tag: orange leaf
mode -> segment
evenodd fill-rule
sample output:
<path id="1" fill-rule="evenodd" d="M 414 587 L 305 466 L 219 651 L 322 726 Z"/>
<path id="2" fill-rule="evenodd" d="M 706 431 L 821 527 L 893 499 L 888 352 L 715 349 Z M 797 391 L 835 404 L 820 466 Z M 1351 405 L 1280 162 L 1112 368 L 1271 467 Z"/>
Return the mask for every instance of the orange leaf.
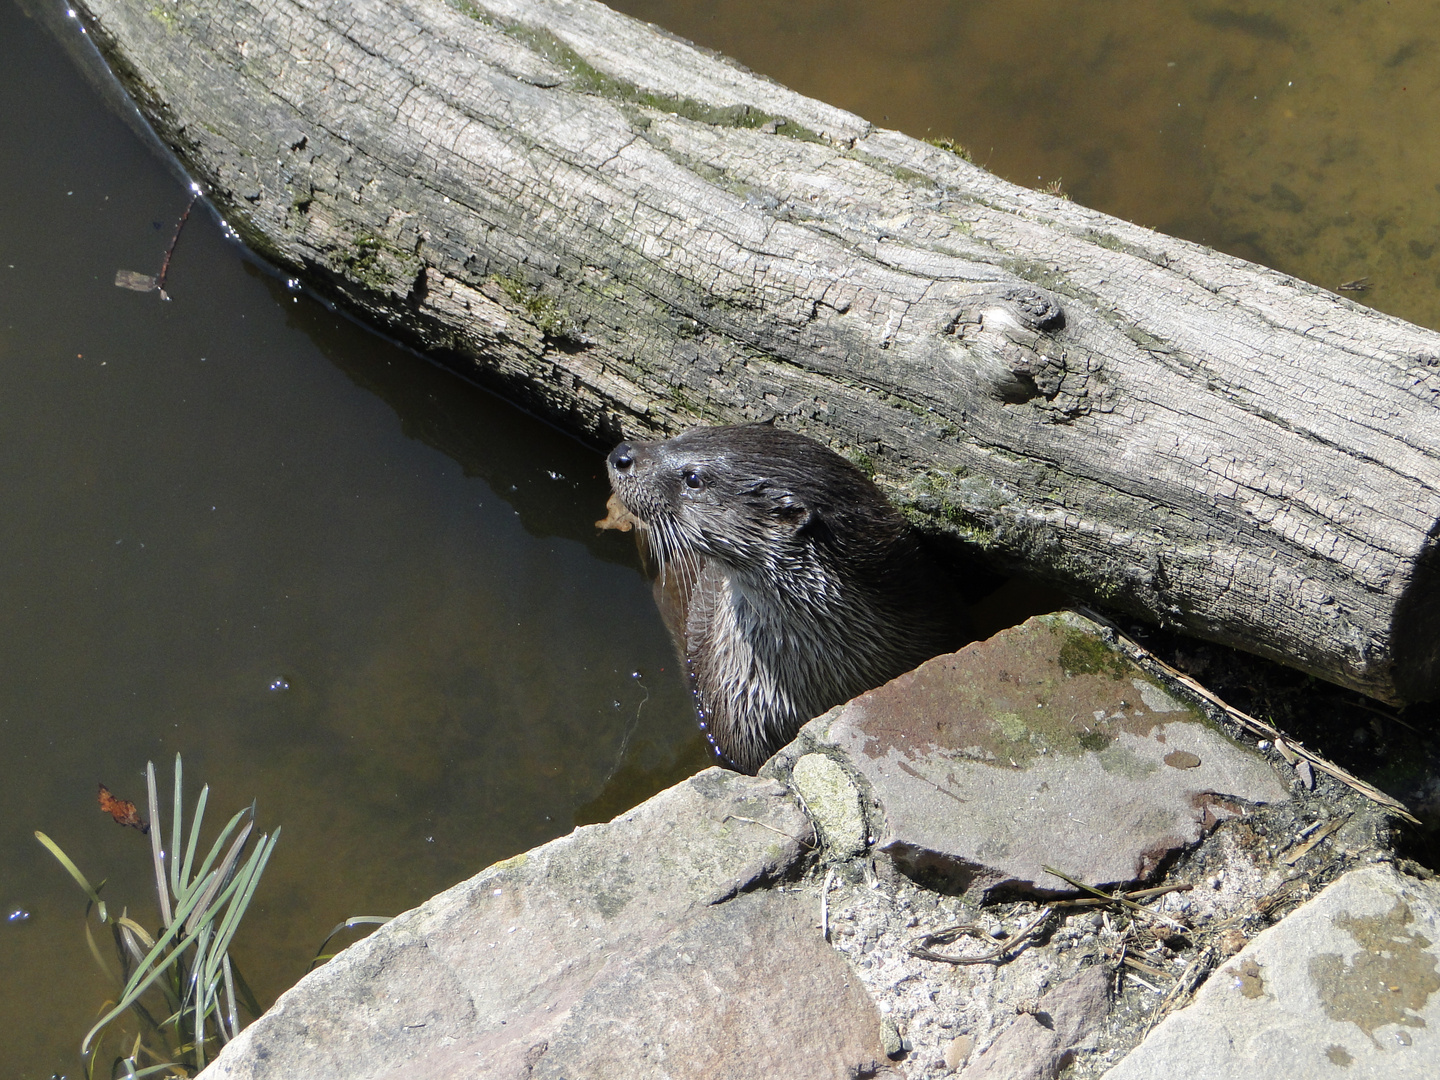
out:
<path id="1" fill-rule="evenodd" d="M 102 782 L 98 794 L 99 804 L 102 811 L 110 814 L 116 823 L 125 826 L 135 827 L 143 833 L 148 833 L 148 824 L 139 817 L 135 804 L 131 801 L 116 798 Z"/>

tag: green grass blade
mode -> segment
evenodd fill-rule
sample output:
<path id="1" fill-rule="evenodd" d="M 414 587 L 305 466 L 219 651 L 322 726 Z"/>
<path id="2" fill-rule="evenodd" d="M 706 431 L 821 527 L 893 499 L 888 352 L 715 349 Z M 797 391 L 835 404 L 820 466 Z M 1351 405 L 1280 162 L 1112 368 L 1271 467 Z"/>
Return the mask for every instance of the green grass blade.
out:
<path id="1" fill-rule="evenodd" d="M 137 936 L 138 925 L 123 915 L 116 922 L 113 927 L 122 955 L 129 958 L 124 961 L 127 973 L 132 965 L 143 963 L 146 952 L 154 945 L 153 941 Z M 146 943 L 141 945 L 142 939 Z"/>
<path id="2" fill-rule="evenodd" d="M 231 902 L 222 921 L 218 932 L 215 953 L 223 958 L 228 951 L 229 945 L 258 886 L 261 877 L 282 831 L 278 827 L 271 837 L 262 837 L 243 874 L 245 881 Z M 213 969 L 205 971 L 206 980 L 213 981 L 219 973 Z"/>
<path id="3" fill-rule="evenodd" d="M 193 1040 L 197 1050 L 197 1065 L 204 1067 L 203 1049 L 206 1038 L 206 1020 L 213 997 L 213 987 L 208 985 L 200 974 L 207 968 L 209 958 L 213 951 L 214 923 L 206 920 L 198 936 L 196 950 L 192 965 L 190 979 L 185 991 L 187 1002 L 191 1002 Z"/>
<path id="4" fill-rule="evenodd" d="M 217 896 L 213 895 L 213 889 L 208 887 L 192 891 L 192 903 L 206 896 L 214 897 L 206 906 L 207 915 L 203 922 L 213 923 L 215 919 L 236 892 L 242 880 L 237 876 Z M 186 935 L 184 944 L 187 945 L 195 940 L 196 932 L 192 932 Z M 218 871 L 212 871 L 210 880 L 218 879 Z M 194 913 L 192 909 L 187 909 L 186 916 L 176 916 L 180 918 L 185 918 Z M 195 908 L 200 905 L 195 902 Z"/>
<path id="5" fill-rule="evenodd" d="M 204 891 L 199 904 L 192 910 L 189 929 L 193 929 L 201 920 L 213 917 L 212 913 L 218 911 L 221 905 L 215 898 L 215 894 L 233 878 L 236 864 L 254 827 L 253 819 L 246 823 L 231 845 L 219 867 L 211 876 L 210 883 Z"/>
<path id="6" fill-rule="evenodd" d="M 173 946 L 176 952 L 190 944 L 194 936 L 186 936 L 181 944 L 175 944 L 182 932 L 183 920 L 189 913 L 189 907 L 177 908 L 177 917 L 147 953 L 145 959 L 127 981 L 122 996 L 128 998 L 136 996 L 141 982 L 148 987 L 153 977 L 172 966 L 169 962 L 157 965 L 158 958 Z M 193 904 L 196 897 L 188 903 Z"/>
<path id="7" fill-rule="evenodd" d="M 196 1065 L 202 1070 L 206 1064 L 204 1049 L 205 1045 L 205 1018 L 202 1009 L 202 995 L 196 994 L 194 1025 L 194 1046 Z"/>
<path id="8" fill-rule="evenodd" d="M 188 1009 L 197 993 L 198 980 L 209 956 L 209 951 L 215 932 L 214 920 L 206 920 L 199 929 L 196 938 L 196 951 L 190 963 L 190 971 L 182 990 L 183 1007 Z"/>
<path id="9" fill-rule="evenodd" d="M 136 966 L 143 964 L 148 951 L 156 945 L 152 937 L 137 923 L 122 914 L 114 926 L 115 933 L 125 952 L 131 957 Z M 166 1000 L 166 1006 L 172 1009 L 179 1008 L 179 1000 L 169 983 L 162 982 L 159 988 Z M 133 1003 L 132 1007 L 158 1032 L 160 1026 L 153 1021 L 138 1003 Z M 122 986 L 128 983 L 135 970 L 127 962 L 125 975 L 120 981 Z"/>
<path id="10" fill-rule="evenodd" d="M 86 1052 L 93 1037 L 126 1009 L 171 967 L 170 963 L 158 964 L 159 957 L 171 946 L 183 926 L 183 921 L 199 896 L 195 895 L 177 910 L 176 917 L 127 982 L 119 1001 L 87 1034 L 81 1044 L 82 1053 Z M 189 946 L 193 938 L 187 937 L 174 947 L 173 952 L 179 953 Z"/>
<path id="11" fill-rule="evenodd" d="M 250 1013 L 252 1017 L 259 1017 L 263 1012 L 256 996 L 246 980 L 240 967 L 229 957 L 227 951 L 227 962 L 233 970 L 235 986 L 240 1002 Z"/>
<path id="12" fill-rule="evenodd" d="M 334 927 L 324 940 L 318 949 L 307 970 L 312 970 L 321 959 L 328 961 L 335 954 L 325 955 L 324 951 L 332 939 L 341 932 L 361 925 L 372 924 L 378 926 L 389 922 L 394 917 L 364 916 L 355 916 L 348 919 Z"/>
<path id="13" fill-rule="evenodd" d="M 143 943 L 144 949 L 148 950 L 153 947 L 155 943 L 153 937 L 139 924 L 123 914 L 116 921 L 118 925 L 126 928 L 134 934 L 139 942 Z"/>
<path id="14" fill-rule="evenodd" d="M 200 883 L 206 880 L 211 868 L 219 857 L 225 843 L 243 818 L 249 815 L 253 818 L 253 806 L 238 811 L 227 823 L 215 840 L 209 852 L 185 892 L 186 898 L 201 887 Z"/>
<path id="15" fill-rule="evenodd" d="M 34 835 L 57 859 L 86 893 L 92 903 L 97 906 L 102 922 L 108 922 L 106 907 L 98 895 L 97 889 L 91 886 L 88 880 L 57 844 L 43 832 L 36 830 Z"/>
<path id="16" fill-rule="evenodd" d="M 158 797 L 153 762 L 147 762 L 146 775 L 150 818 L 149 831 L 157 890 L 157 895 L 163 926 L 168 928 L 172 921 L 172 912 L 164 864 L 164 854 L 161 847 L 162 822 L 159 816 Z"/>
<path id="17" fill-rule="evenodd" d="M 181 849 L 182 811 L 182 766 L 181 755 L 177 752 L 175 761 L 174 774 L 171 845 L 169 850 L 170 860 L 170 873 L 171 893 L 177 897 L 180 893 L 179 868 L 179 853 Z"/>
<path id="18" fill-rule="evenodd" d="M 90 953 L 105 976 L 118 985 L 123 982 L 123 976 L 114 972 L 104 957 L 94 937 L 88 917 L 84 924 L 87 943 Z"/>
<path id="19" fill-rule="evenodd" d="M 227 1042 L 235 1038 L 239 1031 L 238 1011 L 232 965 L 227 952 L 223 959 L 222 969 L 227 1005 L 226 1011 L 220 1015 L 222 1040 Z"/>
<path id="20" fill-rule="evenodd" d="M 221 959 L 224 955 L 234 926 L 243 912 L 244 902 L 248 902 L 247 893 L 254 869 L 264 856 L 266 849 L 266 837 L 262 836 L 258 845 L 236 876 L 235 881 L 236 890 L 227 909 L 219 920 L 217 934 L 217 947 L 212 953 L 211 960 L 212 968 L 201 972 L 201 978 L 208 981 L 215 977 Z"/>
<path id="21" fill-rule="evenodd" d="M 191 882 L 190 875 L 199 838 L 208 797 L 209 788 L 207 783 L 203 788 L 198 798 L 194 817 L 188 841 L 180 879 L 182 889 L 188 889 Z"/>

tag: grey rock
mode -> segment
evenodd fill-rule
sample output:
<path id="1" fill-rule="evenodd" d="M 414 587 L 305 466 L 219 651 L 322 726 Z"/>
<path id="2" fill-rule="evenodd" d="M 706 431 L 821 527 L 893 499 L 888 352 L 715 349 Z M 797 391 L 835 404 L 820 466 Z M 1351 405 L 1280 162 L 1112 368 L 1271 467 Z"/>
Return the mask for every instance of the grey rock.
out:
<path id="1" fill-rule="evenodd" d="M 812 908 L 798 892 L 756 891 L 792 873 L 814 843 L 813 827 L 792 796 L 774 782 L 710 769 L 609 823 L 585 828 L 487 870 L 389 923 L 301 981 L 224 1050 L 205 1075 L 210 1080 L 420 1078 L 822 1076 L 860 1075 L 883 1068 L 879 1016 L 841 957 L 821 940 Z"/>
<path id="2" fill-rule="evenodd" d="M 1109 646 L 1098 626 L 1072 613 L 1037 618 L 919 668 L 816 719 L 803 729 L 800 747 L 783 753 L 771 767 L 775 775 L 807 747 L 837 747 L 869 785 L 885 820 L 879 843 L 902 868 L 924 880 L 936 876 L 978 898 L 1016 887 L 1044 895 L 1071 888 L 1043 868 L 1049 864 L 1089 883 L 1122 883 L 1146 877 L 1173 849 L 1193 844 L 1219 819 L 1244 811 L 1244 804 L 1284 801 L 1290 794 L 1266 759 L 1230 739 L 1176 689 L 1164 686 Z"/>
<path id="3" fill-rule="evenodd" d="M 660 1077 L 696 1080 L 748 1077 L 828 1078 L 876 1074 L 883 1061 L 880 1015 L 848 965 L 824 942 L 815 926 L 815 910 L 796 893 L 770 891 L 743 896 L 700 912 L 641 954 L 613 957 L 606 973 L 573 1009 L 532 1065 L 534 1080 L 563 1080 L 568 1077 Z"/>
<path id="4" fill-rule="evenodd" d="M 1440 1075 L 1440 930 L 1440 886 L 1408 878 L 1386 865 L 1352 871 L 1254 940 L 1210 977 L 1189 1007 L 1165 1019 L 1144 1042 L 1105 1075 L 1105 1080 L 1257 1080 L 1431 1080 Z"/>
<path id="5" fill-rule="evenodd" d="M 792 782 L 821 831 L 833 857 L 844 858 L 859 854 L 867 846 L 866 825 L 858 789 L 843 768 L 824 754 L 813 753 L 804 755 L 795 762 L 791 777 Z"/>
<path id="6" fill-rule="evenodd" d="M 1032 1012 L 1021 1015 L 977 1058 L 962 1073 L 964 1080 L 1052 1080 L 1069 1063 L 1076 1048 L 1104 1023 L 1109 1011 L 1111 974 L 1104 967 L 1088 967 L 1046 994 Z"/>

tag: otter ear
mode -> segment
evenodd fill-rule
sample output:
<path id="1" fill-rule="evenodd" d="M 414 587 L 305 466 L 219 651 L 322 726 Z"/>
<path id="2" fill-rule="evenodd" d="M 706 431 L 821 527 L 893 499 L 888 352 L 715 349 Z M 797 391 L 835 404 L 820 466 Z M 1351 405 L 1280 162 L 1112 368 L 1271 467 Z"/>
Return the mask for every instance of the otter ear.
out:
<path id="1" fill-rule="evenodd" d="M 813 516 L 812 511 L 798 498 L 792 494 L 786 494 L 777 501 L 774 512 L 776 519 L 790 525 L 797 533 L 803 530 L 810 522 Z"/>

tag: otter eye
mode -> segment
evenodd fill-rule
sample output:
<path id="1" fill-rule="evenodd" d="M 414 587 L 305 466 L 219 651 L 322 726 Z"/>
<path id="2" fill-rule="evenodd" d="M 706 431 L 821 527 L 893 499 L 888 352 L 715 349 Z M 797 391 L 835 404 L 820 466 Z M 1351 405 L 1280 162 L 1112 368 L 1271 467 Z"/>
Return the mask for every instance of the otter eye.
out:
<path id="1" fill-rule="evenodd" d="M 694 469 L 686 469 L 682 475 L 682 478 L 687 488 L 694 490 L 698 490 L 704 487 L 704 480 L 698 470 Z"/>

